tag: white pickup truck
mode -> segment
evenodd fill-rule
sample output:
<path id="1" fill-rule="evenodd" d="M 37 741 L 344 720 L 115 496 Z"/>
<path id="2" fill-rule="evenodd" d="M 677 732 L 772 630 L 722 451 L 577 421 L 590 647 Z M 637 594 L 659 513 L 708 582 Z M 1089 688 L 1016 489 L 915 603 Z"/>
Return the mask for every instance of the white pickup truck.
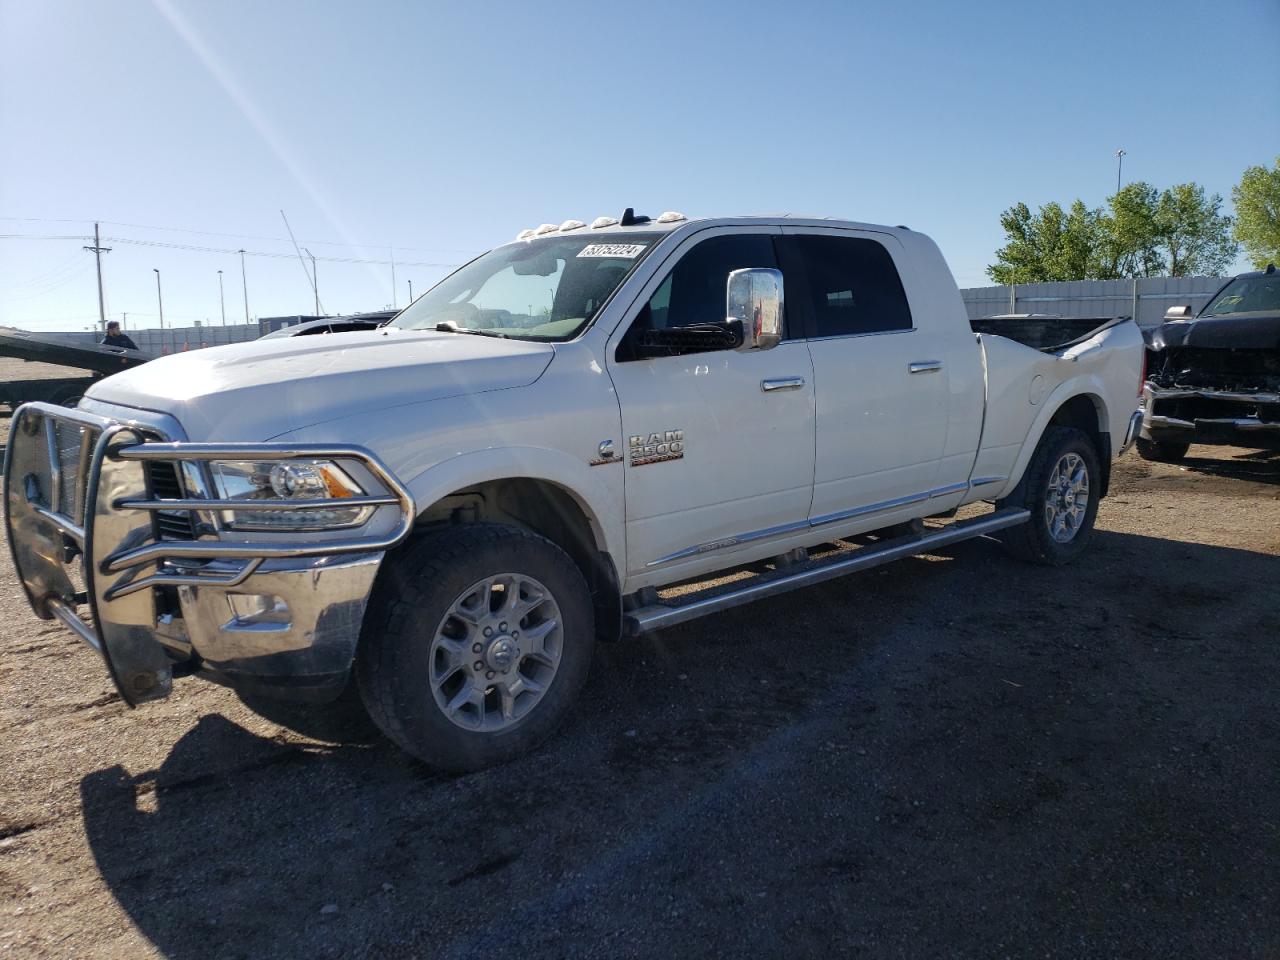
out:
<path id="1" fill-rule="evenodd" d="M 1022 558 L 1059 565 L 1085 549 L 1113 459 L 1135 438 L 1144 341 L 1132 320 L 1056 335 L 1008 320 L 1004 336 L 975 332 L 936 244 L 913 230 L 823 219 L 638 217 L 630 209 L 619 219 L 544 225 L 467 263 L 380 329 L 315 338 L 265 340 L 166 357 L 95 383 L 77 409 L 30 403 L 15 413 L 5 464 L 6 526 L 16 568 L 36 614 L 59 620 L 101 652 L 123 699 L 131 705 L 168 695 L 174 677 L 196 674 L 252 692 L 326 700 L 354 685 L 377 725 L 406 750 L 441 768 L 471 769 L 512 757 L 546 737 L 566 714 L 585 680 L 595 641 L 640 634 L 977 535 L 995 534 Z M 955 521 L 956 509 L 981 500 L 995 507 Z"/>

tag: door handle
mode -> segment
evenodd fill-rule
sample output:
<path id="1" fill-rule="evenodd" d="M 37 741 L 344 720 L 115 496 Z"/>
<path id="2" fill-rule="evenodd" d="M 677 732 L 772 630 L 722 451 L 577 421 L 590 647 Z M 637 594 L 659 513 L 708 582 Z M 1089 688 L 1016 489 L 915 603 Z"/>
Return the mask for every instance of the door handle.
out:
<path id="1" fill-rule="evenodd" d="M 943 364 L 941 361 L 933 360 L 927 361 L 919 361 L 909 363 L 908 368 L 910 374 L 916 374 L 936 372 L 942 370 Z"/>
<path id="2" fill-rule="evenodd" d="M 801 389 L 805 384 L 805 379 L 797 376 L 762 380 L 761 383 L 761 388 L 764 393 L 783 390 Z"/>

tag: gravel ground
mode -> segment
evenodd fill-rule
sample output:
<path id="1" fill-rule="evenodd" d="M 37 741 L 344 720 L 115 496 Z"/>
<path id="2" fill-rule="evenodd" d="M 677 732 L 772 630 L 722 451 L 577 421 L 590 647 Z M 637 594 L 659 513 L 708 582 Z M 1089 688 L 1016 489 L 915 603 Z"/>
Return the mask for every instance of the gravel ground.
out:
<path id="1" fill-rule="evenodd" d="M 560 735 L 536 754 L 496 770 L 449 779 L 410 760 L 359 724 L 299 711 L 257 715 L 229 691 L 197 680 L 178 681 L 171 699 L 130 712 L 118 700 L 95 653 L 28 611 L 4 551 L 0 585 L 0 955 L 28 957 L 807 957 L 1280 957 L 1280 598 L 1280 458 L 1198 446 L 1184 468 L 1122 460 L 1088 557 L 1061 571 L 1020 566 L 983 539 L 599 651 L 583 700 Z"/>

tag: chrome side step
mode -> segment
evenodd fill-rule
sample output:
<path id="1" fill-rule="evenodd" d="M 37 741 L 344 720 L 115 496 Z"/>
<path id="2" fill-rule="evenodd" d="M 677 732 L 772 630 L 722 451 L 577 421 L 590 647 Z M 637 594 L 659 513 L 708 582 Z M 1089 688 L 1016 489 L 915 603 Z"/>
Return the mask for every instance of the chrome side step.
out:
<path id="1" fill-rule="evenodd" d="M 793 573 L 763 574 L 739 588 L 682 603 L 657 602 L 624 613 L 624 632 L 629 636 L 638 636 L 757 600 L 773 596 L 901 559 L 957 542 L 988 534 L 1026 522 L 1030 517 L 1029 511 L 1021 508 L 1009 508 L 979 517 L 962 521 L 919 535 L 900 537 L 840 555 L 828 561 L 819 561 Z"/>

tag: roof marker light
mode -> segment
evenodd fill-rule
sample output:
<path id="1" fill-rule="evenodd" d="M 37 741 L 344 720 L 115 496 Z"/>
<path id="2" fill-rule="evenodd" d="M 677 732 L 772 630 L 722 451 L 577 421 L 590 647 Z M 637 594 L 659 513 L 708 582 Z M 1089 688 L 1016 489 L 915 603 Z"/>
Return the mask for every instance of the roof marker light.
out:
<path id="1" fill-rule="evenodd" d="M 558 228 L 557 225 L 549 223 L 542 223 L 534 232 L 535 236 L 541 236 L 552 232 L 556 232 Z"/>
<path id="2" fill-rule="evenodd" d="M 657 223 L 672 223 L 687 220 L 686 216 L 682 213 L 674 211 L 666 211 L 657 217 Z"/>
<path id="3" fill-rule="evenodd" d="M 516 237 L 517 240 L 526 240 L 531 238 L 535 235 L 535 231 L 531 229 L 526 229 L 519 232 Z"/>
<path id="4" fill-rule="evenodd" d="M 582 228 L 586 226 L 584 222 L 576 219 L 569 219 L 560 224 L 559 229 L 562 232 L 574 230 Z"/>
<path id="5" fill-rule="evenodd" d="M 616 225 L 620 222 L 615 218 L 600 216 L 595 219 L 591 225 L 592 230 L 610 226 Z"/>

